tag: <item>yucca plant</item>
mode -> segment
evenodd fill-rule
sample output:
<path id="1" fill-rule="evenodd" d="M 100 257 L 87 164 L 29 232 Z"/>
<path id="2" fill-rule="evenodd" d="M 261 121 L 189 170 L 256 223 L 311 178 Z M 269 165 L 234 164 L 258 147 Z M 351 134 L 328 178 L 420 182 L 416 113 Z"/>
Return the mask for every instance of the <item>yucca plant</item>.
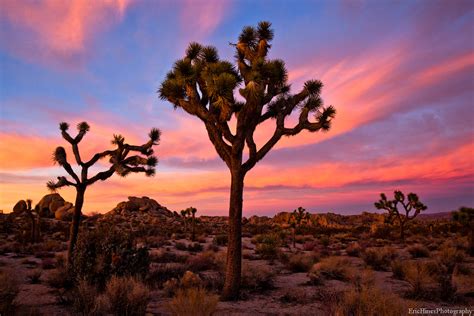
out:
<path id="1" fill-rule="evenodd" d="M 474 208 L 464 207 L 460 207 L 457 211 L 453 211 L 452 215 L 452 219 L 460 224 L 465 232 L 469 235 L 469 252 L 470 256 L 474 256 Z"/>
<path id="2" fill-rule="evenodd" d="M 400 231 L 400 238 L 403 242 L 404 240 L 406 223 L 414 218 L 423 211 L 427 209 L 427 206 L 420 201 L 418 196 L 414 193 L 410 193 L 406 196 L 400 191 L 396 190 L 394 193 L 394 200 L 388 200 L 385 194 L 381 192 L 381 199 L 377 202 L 373 203 L 375 207 L 380 210 L 384 210 L 388 211 L 388 215 L 387 222 L 391 223 L 398 222 L 399 227 Z M 398 207 L 400 204 L 403 208 L 403 211 L 399 211 Z"/>
<path id="3" fill-rule="evenodd" d="M 283 136 L 294 136 L 305 130 L 310 132 L 325 131 L 330 129 L 336 111 L 333 106 L 324 107 L 321 96 L 322 82 L 318 80 L 308 80 L 297 94 L 291 94 L 287 71 L 283 60 L 269 60 L 268 54 L 274 34 L 270 22 L 260 22 L 257 27 L 248 26 L 243 29 L 236 44 L 232 44 L 236 51 L 236 67 L 231 62 L 220 59 L 215 47 L 191 43 L 187 49 L 184 57 L 176 62 L 159 88 L 160 99 L 171 101 L 175 108 L 180 108 L 189 114 L 198 117 L 205 126 L 209 138 L 221 159 L 225 162 L 231 173 L 231 181 L 229 215 L 228 246 L 225 283 L 222 299 L 236 299 L 239 295 L 241 272 L 242 242 L 241 240 L 242 202 L 245 175 L 264 157 Z M 273 135 L 259 147 L 255 142 L 254 134 L 258 127 L 270 120 L 275 121 Z M 298 122 L 290 128 L 286 126 L 285 119 L 297 111 Z M 236 121 L 234 132 L 229 126 L 229 122 L 234 117 Z M 242 98 L 243 102 L 237 100 L 234 95 L 236 89 Z M 247 145 L 249 155 L 245 162 L 243 154 Z"/>
<path id="4" fill-rule="evenodd" d="M 292 229 L 293 248 L 297 247 L 296 246 L 296 232 L 301 226 L 303 224 L 309 220 L 310 219 L 310 215 L 304 208 L 300 207 L 297 208 L 299 209 L 295 209 L 291 214 L 288 220 L 288 223 Z"/>
<path id="5" fill-rule="evenodd" d="M 76 197 L 73 217 L 70 230 L 70 236 L 68 252 L 68 262 L 71 263 L 74 249 L 77 239 L 86 189 L 97 181 L 103 181 L 109 178 L 115 173 L 123 177 L 131 173 L 144 173 L 148 176 L 153 176 L 155 173 L 155 167 L 158 161 L 153 154 L 153 146 L 158 144 L 161 133 L 159 129 L 153 128 L 148 135 L 149 139 L 145 144 L 137 146 L 126 143 L 123 135 L 114 135 L 111 143 L 116 148 L 97 153 L 88 161 L 84 162 L 81 157 L 78 146 L 81 141 L 90 128 L 87 122 L 82 122 L 77 125 L 78 134 L 73 138 L 68 131 L 69 127 L 68 123 L 62 122 L 59 126 L 62 136 L 71 146 L 77 164 L 81 169 L 80 176 L 74 171 L 67 158 L 66 150 L 62 147 L 57 147 L 53 154 L 53 158 L 54 162 L 63 167 L 72 179 L 62 176 L 58 177 L 56 181 L 48 181 L 47 186 L 52 192 L 66 186 L 73 186 L 76 190 Z M 99 172 L 90 178 L 87 171 L 101 159 L 108 157 L 110 165 L 109 169 Z"/>

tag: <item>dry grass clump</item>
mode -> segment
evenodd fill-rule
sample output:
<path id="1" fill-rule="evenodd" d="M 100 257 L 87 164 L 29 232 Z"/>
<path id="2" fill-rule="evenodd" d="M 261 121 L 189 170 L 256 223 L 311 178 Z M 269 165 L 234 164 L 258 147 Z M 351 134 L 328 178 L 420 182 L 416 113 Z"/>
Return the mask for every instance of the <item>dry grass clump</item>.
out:
<path id="1" fill-rule="evenodd" d="M 422 244 L 415 244 L 407 248 L 407 250 L 413 258 L 423 258 L 430 257 L 430 251 L 427 247 Z"/>
<path id="2" fill-rule="evenodd" d="M 216 267 L 215 258 L 215 253 L 211 251 L 208 251 L 201 253 L 194 256 L 188 257 L 186 264 L 188 270 L 195 272 L 199 272 L 201 271 L 214 269 Z"/>
<path id="3" fill-rule="evenodd" d="M 92 285 L 85 280 L 80 280 L 78 283 L 73 296 L 73 306 L 75 310 L 83 315 L 93 315 L 97 313 L 96 301 L 98 294 L 96 287 Z"/>
<path id="4" fill-rule="evenodd" d="M 148 275 L 147 280 L 147 284 L 160 287 L 167 281 L 174 278 L 178 279 L 182 277 L 187 270 L 186 265 L 181 263 L 165 263 L 167 264 L 162 264 L 152 267 Z"/>
<path id="5" fill-rule="evenodd" d="M 179 289 L 176 294 L 172 300 L 168 305 L 168 308 L 173 316 L 186 316 L 191 315 L 204 316 L 208 316 L 213 315 L 218 303 L 218 296 L 213 294 L 209 294 L 205 289 L 201 288 L 195 288 L 191 288 Z"/>
<path id="6" fill-rule="evenodd" d="M 353 242 L 349 244 L 346 249 L 346 252 L 348 256 L 359 257 L 362 251 L 362 248 L 358 242 Z"/>
<path id="7" fill-rule="evenodd" d="M 142 283 L 136 279 L 130 276 L 122 277 L 113 276 L 107 283 L 105 291 L 96 301 L 96 309 L 99 311 L 105 311 L 114 315 L 123 315 L 136 316 L 145 315 L 147 306 L 150 299 L 150 294 L 148 288 Z"/>
<path id="8" fill-rule="evenodd" d="M 255 250 L 256 254 L 259 254 L 262 259 L 266 259 L 273 260 L 277 258 L 280 254 L 281 238 L 277 234 L 274 233 L 270 234 L 257 235 L 252 239 L 252 243 L 256 244 L 256 248 Z"/>
<path id="9" fill-rule="evenodd" d="M 405 278 L 405 264 L 400 260 L 399 259 L 395 259 L 391 264 L 391 268 L 393 275 L 393 276 L 395 279 L 404 280 Z"/>
<path id="10" fill-rule="evenodd" d="M 452 247 L 443 246 L 440 251 L 435 261 L 437 266 L 436 280 L 438 285 L 438 289 L 440 296 L 441 300 L 449 300 L 453 299 L 457 291 L 457 288 L 453 281 L 453 276 L 458 268 L 464 260 L 464 253 L 457 249 Z"/>
<path id="11" fill-rule="evenodd" d="M 373 286 L 362 286 L 358 288 L 356 287 L 349 290 L 344 293 L 341 300 L 337 303 L 335 315 L 371 316 L 394 316 L 405 315 L 407 310 L 405 303 L 396 295 L 384 292 Z"/>
<path id="12" fill-rule="evenodd" d="M 19 291 L 19 286 L 18 281 L 15 277 L 13 272 L 8 271 L 0 271 L 0 315 L 9 315 L 13 313 L 15 306 L 14 301 Z"/>
<path id="13" fill-rule="evenodd" d="M 183 276 L 179 279 L 173 278 L 167 281 L 163 285 L 163 289 L 166 295 L 170 297 L 176 294 L 178 290 L 182 289 L 186 289 L 196 287 L 202 287 L 203 283 L 200 277 L 196 274 L 190 271 L 186 271 Z"/>
<path id="14" fill-rule="evenodd" d="M 42 275 L 43 271 L 44 270 L 38 269 L 34 269 L 29 273 L 27 274 L 27 278 L 31 284 L 36 284 L 40 283 L 40 279 Z"/>
<path id="15" fill-rule="evenodd" d="M 386 271 L 389 269 L 391 261 L 397 257 L 397 254 L 394 248 L 385 246 L 387 247 L 374 247 L 365 249 L 362 255 L 362 258 L 367 265 L 378 271 Z"/>
<path id="16" fill-rule="evenodd" d="M 241 284 L 242 288 L 252 291 L 263 291 L 275 288 L 274 287 L 274 280 L 275 274 L 271 268 L 266 266 L 260 265 L 255 265 L 244 263 L 242 270 Z"/>
<path id="17" fill-rule="evenodd" d="M 318 257 L 317 256 L 313 254 L 308 254 L 301 253 L 291 256 L 288 260 L 287 267 L 293 272 L 308 272 L 310 269 L 314 264 L 314 263 L 318 261 Z"/>
<path id="18" fill-rule="evenodd" d="M 350 280 L 353 274 L 353 270 L 350 264 L 350 260 L 346 258 L 338 257 L 329 257 L 324 259 L 320 262 L 313 265 L 308 274 L 310 279 L 310 283 L 314 285 L 319 285 L 323 283 L 325 279 L 331 279 L 343 281 L 347 281 Z"/>
<path id="19" fill-rule="evenodd" d="M 416 299 L 427 298 L 430 296 L 429 285 L 432 280 L 431 273 L 432 272 L 430 267 L 428 264 L 420 262 L 412 262 L 406 266 L 405 271 L 405 279 L 410 285 L 410 289 L 407 293 L 408 296 Z"/>

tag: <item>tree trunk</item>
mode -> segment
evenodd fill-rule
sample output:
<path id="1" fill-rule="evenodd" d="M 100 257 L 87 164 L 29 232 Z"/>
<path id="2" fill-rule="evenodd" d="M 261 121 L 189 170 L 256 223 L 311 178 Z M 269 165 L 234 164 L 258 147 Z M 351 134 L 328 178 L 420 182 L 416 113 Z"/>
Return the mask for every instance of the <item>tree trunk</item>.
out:
<path id="1" fill-rule="evenodd" d="M 222 296 L 222 300 L 236 300 L 239 296 L 241 277 L 241 259 L 242 254 L 241 227 L 243 198 L 244 176 L 239 163 L 239 166 L 232 169 L 231 174 L 230 204 L 229 211 L 229 220 L 228 243 L 227 258 L 225 280 Z"/>
<path id="2" fill-rule="evenodd" d="M 295 239 L 296 235 L 296 227 L 293 227 L 293 246 L 294 250 L 296 247 L 296 243 Z"/>
<path id="3" fill-rule="evenodd" d="M 69 244 L 68 251 L 68 265 L 72 264 L 73 253 L 78 236 L 80 222 L 81 218 L 85 192 L 85 187 L 78 187 L 76 191 L 76 199 L 74 207 L 74 212 L 72 222 L 70 228 Z"/>
<path id="4" fill-rule="evenodd" d="M 405 224 L 404 222 L 400 222 L 400 238 L 403 243 L 405 239 L 404 228 L 405 230 L 404 224 Z"/>

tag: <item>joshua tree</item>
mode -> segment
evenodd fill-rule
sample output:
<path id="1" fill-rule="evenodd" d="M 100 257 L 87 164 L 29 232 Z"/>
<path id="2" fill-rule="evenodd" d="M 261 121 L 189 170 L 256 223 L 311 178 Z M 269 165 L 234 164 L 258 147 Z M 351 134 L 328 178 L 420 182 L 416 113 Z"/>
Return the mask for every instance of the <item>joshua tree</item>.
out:
<path id="1" fill-rule="evenodd" d="M 191 213 L 192 217 L 192 231 L 191 240 L 194 241 L 195 241 L 195 215 L 197 211 L 197 209 L 193 207 L 190 207 L 189 209 Z"/>
<path id="2" fill-rule="evenodd" d="M 404 240 L 405 224 L 409 221 L 414 219 L 420 212 L 426 210 L 427 206 L 422 203 L 419 199 L 417 195 L 413 193 L 409 193 L 405 201 L 405 195 L 400 191 L 396 190 L 394 193 L 394 200 L 388 200 L 385 194 L 381 192 L 381 199 L 377 202 L 374 203 L 375 207 L 380 210 L 384 210 L 388 211 L 389 215 L 387 221 L 390 223 L 394 223 L 394 221 L 398 221 L 399 226 L 400 230 L 400 237 L 403 242 Z M 401 214 L 398 209 L 399 204 L 403 206 L 403 210 L 405 214 Z M 413 211 L 415 212 L 410 215 L 409 213 Z"/>
<path id="3" fill-rule="evenodd" d="M 293 232 L 293 248 L 297 247 L 296 246 L 296 242 L 295 240 L 296 234 L 296 230 L 300 228 L 302 223 L 303 223 L 311 218 L 308 212 L 303 208 L 302 207 L 298 207 L 298 209 L 294 210 L 291 214 L 289 218 L 288 222 L 292 228 Z"/>
<path id="4" fill-rule="evenodd" d="M 86 188 L 99 180 L 103 181 L 109 178 L 115 173 L 123 177 L 131 173 L 138 173 L 142 172 L 149 176 L 155 175 L 155 167 L 158 160 L 153 154 L 153 146 L 158 144 L 161 134 L 160 130 L 153 128 L 149 134 L 149 141 L 140 146 L 126 144 L 123 136 L 119 134 L 113 136 L 112 144 L 116 148 L 97 153 L 88 161 L 84 162 L 81 157 L 78 145 L 90 128 L 86 122 L 82 122 L 77 125 L 78 133 L 74 138 L 68 133 L 69 123 L 62 122 L 59 126 L 63 138 L 71 145 L 77 165 L 81 168 L 81 173 L 79 177 L 71 166 L 67 159 L 66 150 L 62 147 L 57 147 L 53 154 L 53 160 L 65 169 L 65 170 L 73 179 L 72 181 L 64 176 L 57 177 L 57 181 L 48 181 L 47 186 L 52 192 L 65 186 L 73 186 L 76 190 L 76 197 L 73 217 L 70 229 L 70 236 L 68 252 L 68 262 L 71 263 L 73 253 L 77 238 L 84 200 Z M 108 170 L 102 171 L 91 177 L 88 176 L 89 168 L 101 159 L 109 156 L 109 161 L 111 165 Z M 135 155 L 129 155 L 132 153 L 138 153 Z"/>
<path id="5" fill-rule="evenodd" d="M 186 112 L 199 118 L 205 126 L 209 137 L 219 156 L 229 168 L 231 177 L 229 212 L 228 248 L 223 299 L 238 299 L 241 276 L 241 260 L 242 254 L 241 229 L 244 180 L 246 174 L 264 157 L 283 136 L 294 136 L 305 130 L 311 132 L 328 131 L 336 111 L 333 106 L 324 107 L 321 97 L 322 82 L 317 80 L 308 80 L 299 93 L 290 94 L 287 71 L 282 60 L 270 60 L 267 56 L 273 36 L 270 22 L 260 22 L 256 28 L 249 26 L 243 29 L 236 44 L 230 44 L 236 48 L 236 68 L 231 62 L 220 59 L 215 47 L 191 43 L 187 49 L 184 58 L 176 62 L 159 89 L 159 97 L 172 103 L 175 108 L 181 108 Z M 274 130 L 270 138 L 259 147 L 254 140 L 255 130 L 270 120 L 275 121 Z M 285 127 L 285 121 L 293 112 L 298 112 L 296 125 L 289 127 Z M 238 90 L 243 102 L 237 101 L 233 93 L 240 86 Z M 248 158 L 245 160 L 243 155 L 246 145 L 248 149 Z"/>
<path id="6" fill-rule="evenodd" d="M 473 208 L 465 207 L 460 207 L 458 210 L 453 212 L 452 215 L 452 219 L 462 225 L 465 231 L 469 233 L 469 252 L 470 256 L 474 256 L 474 210 Z"/>
<path id="7" fill-rule="evenodd" d="M 187 218 L 190 214 L 189 208 L 185 209 L 184 209 L 180 211 L 182 218 L 183 216 L 184 226 L 184 231 L 186 235 L 187 233 Z"/>
<path id="8" fill-rule="evenodd" d="M 32 202 L 31 198 L 26 200 L 27 205 L 26 212 L 31 222 L 30 239 L 31 243 L 35 243 L 37 242 L 39 238 L 40 220 L 39 214 L 34 211 L 32 207 Z"/>

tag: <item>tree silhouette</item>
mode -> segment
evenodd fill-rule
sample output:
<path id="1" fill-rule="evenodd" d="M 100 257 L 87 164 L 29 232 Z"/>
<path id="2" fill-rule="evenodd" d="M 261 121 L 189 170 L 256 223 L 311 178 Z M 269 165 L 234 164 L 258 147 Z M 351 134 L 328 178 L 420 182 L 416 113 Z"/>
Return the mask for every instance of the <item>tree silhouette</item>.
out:
<path id="1" fill-rule="evenodd" d="M 385 194 L 381 192 L 381 199 L 377 202 L 373 203 L 375 207 L 380 210 L 386 210 L 389 212 L 389 216 L 386 220 L 390 223 L 398 222 L 400 230 L 400 239 L 404 242 L 405 225 L 408 221 L 412 220 L 422 211 L 426 210 L 427 206 L 420 202 L 418 196 L 413 193 L 409 193 L 407 197 L 407 201 L 405 201 L 405 195 L 400 191 L 396 190 L 394 193 L 394 200 L 388 200 Z M 403 206 L 405 214 L 400 213 L 398 209 L 399 204 Z M 409 213 L 413 211 L 415 212 L 410 215 Z"/>
<path id="2" fill-rule="evenodd" d="M 150 139 L 148 142 L 140 146 L 126 144 L 123 136 L 119 134 L 113 136 L 112 144 L 117 148 L 97 153 L 88 161 L 84 162 L 81 157 L 78 145 L 90 128 L 86 122 L 79 123 L 77 126 L 78 133 L 74 138 L 68 133 L 69 123 L 62 122 L 59 126 L 63 138 L 71 145 L 77 165 L 81 168 L 81 173 L 79 177 L 70 164 L 67 159 L 66 150 L 62 147 L 57 147 L 53 154 L 53 158 L 54 162 L 60 165 L 72 177 L 72 181 L 64 176 L 57 177 L 57 181 L 48 181 L 47 186 L 52 192 L 65 186 L 73 186 L 76 190 L 76 197 L 73 217 L 70 230 L 70 237 L 68 251 L 68 262 L 71 263 L 73 253 L 77 238 L 86 188 L 99 180 L 103 181 L 109 178 L 115 173 L 123 177 L 131 173 L 138 173 L 142 172 L 149 176 L 155 175 L 155 167 L 158 161 L 153 154 L 153 146 L 158 144 L 161 134 L 160 130 L 153 128 L 148 135 Z M 107 170 L 99 172 L 91 177 L 87 176 L 90 168 L 101 159 L 109 156 L 109 161 L 111 165 Z M 129 155 L 135 153 L 137 155 Z"/>
<path id="3" fill-rule="evenodd" d="M 300 207 L 297 208 L 299 209 L 294 210 L 291 214 L 288 220 L 288 222 L 293 231 L 293 248 L 296 248 L 296 243 L 295 239 L 296 235 L 296 230 L 300 228 L 302 224 L 310 219 L 310 215 L 309 214 L 304 208 Z"/>
<path id="4" fill-rule="evenodd" d="M 195 241 L 195 215 L 197 211 L 197 209 L 193 207 L 190 207 L 189 209 L 191 213 L 192 217 L 192 229 L 191 240 L 194 241 Z"/>
<path id="5" fill-rule="evenodd" d="M 187 219 L 190 215 L 190 211 L 188 207 L 187 209 L 184 209 L 180 211 L 182 218 L 183 216 L 184 226 L 184 230 L 185 236 L 187 233 Z"/>
<path id="6" fill-rule="evenodd" d="M 209 138 L 221 159 L 225 162 L 231 173 L 231 181 L 229 211 L 229 238 L 224 289 L 222 299 L 237 299 L 239 294 L 241 275 L 241 257 L 242 253 L 241 234 L 242 207 L 244 180 L 245 176 L 273 147 L 284 136 L 294 136 L 304 130 L 311 132 L 328 131 L 336 111 L 332 106 L 324 107 L 320 94 L 323 84 L 317 80 L 308 80 L 299 93 L 290 94 L 287 71 L 282 60 L 270 60 L 267 56 L 273 36 L 270 22 L 260 22 L 256 28 L 250 26 L 243 28 L 236 44 L 230 44 L 236 48 L 236 69 L 231 62 L 221 60 L 215 47 L 191 43 L 188 47 L 184 58 L 177 61 L 159 88 L 159 97 L 172 103 L 175 108 L 181 108 L 188 113 L 199 118 L 205 126 Z M 254 139 L 254 134 L 257 128 L 269 120 L 275 120 L 273 135 L 259 148 Z M 285 127 L 285 121 L 293 112 L 298 112 L 296 125 L 290 127 Z M 234 91 L 240 86 L 238 91 L 244 102 L 238 101 L 234 96 Z M 247 145 L 249 157 L 245 160 L 243 154 Z M 229 121 L 235 117 L 235 128 L 231 128 Z"/>
<path id="7" fill-rule="evenodd" d="M 467 231 L 469 235 L 469 252 L 470 256 L 474 256 L 474 208 L 464 207 L 460 207 L 458 210 L 453 212 L 452 215 L 452 219 L 462 225 L 465 231 Z"/>

